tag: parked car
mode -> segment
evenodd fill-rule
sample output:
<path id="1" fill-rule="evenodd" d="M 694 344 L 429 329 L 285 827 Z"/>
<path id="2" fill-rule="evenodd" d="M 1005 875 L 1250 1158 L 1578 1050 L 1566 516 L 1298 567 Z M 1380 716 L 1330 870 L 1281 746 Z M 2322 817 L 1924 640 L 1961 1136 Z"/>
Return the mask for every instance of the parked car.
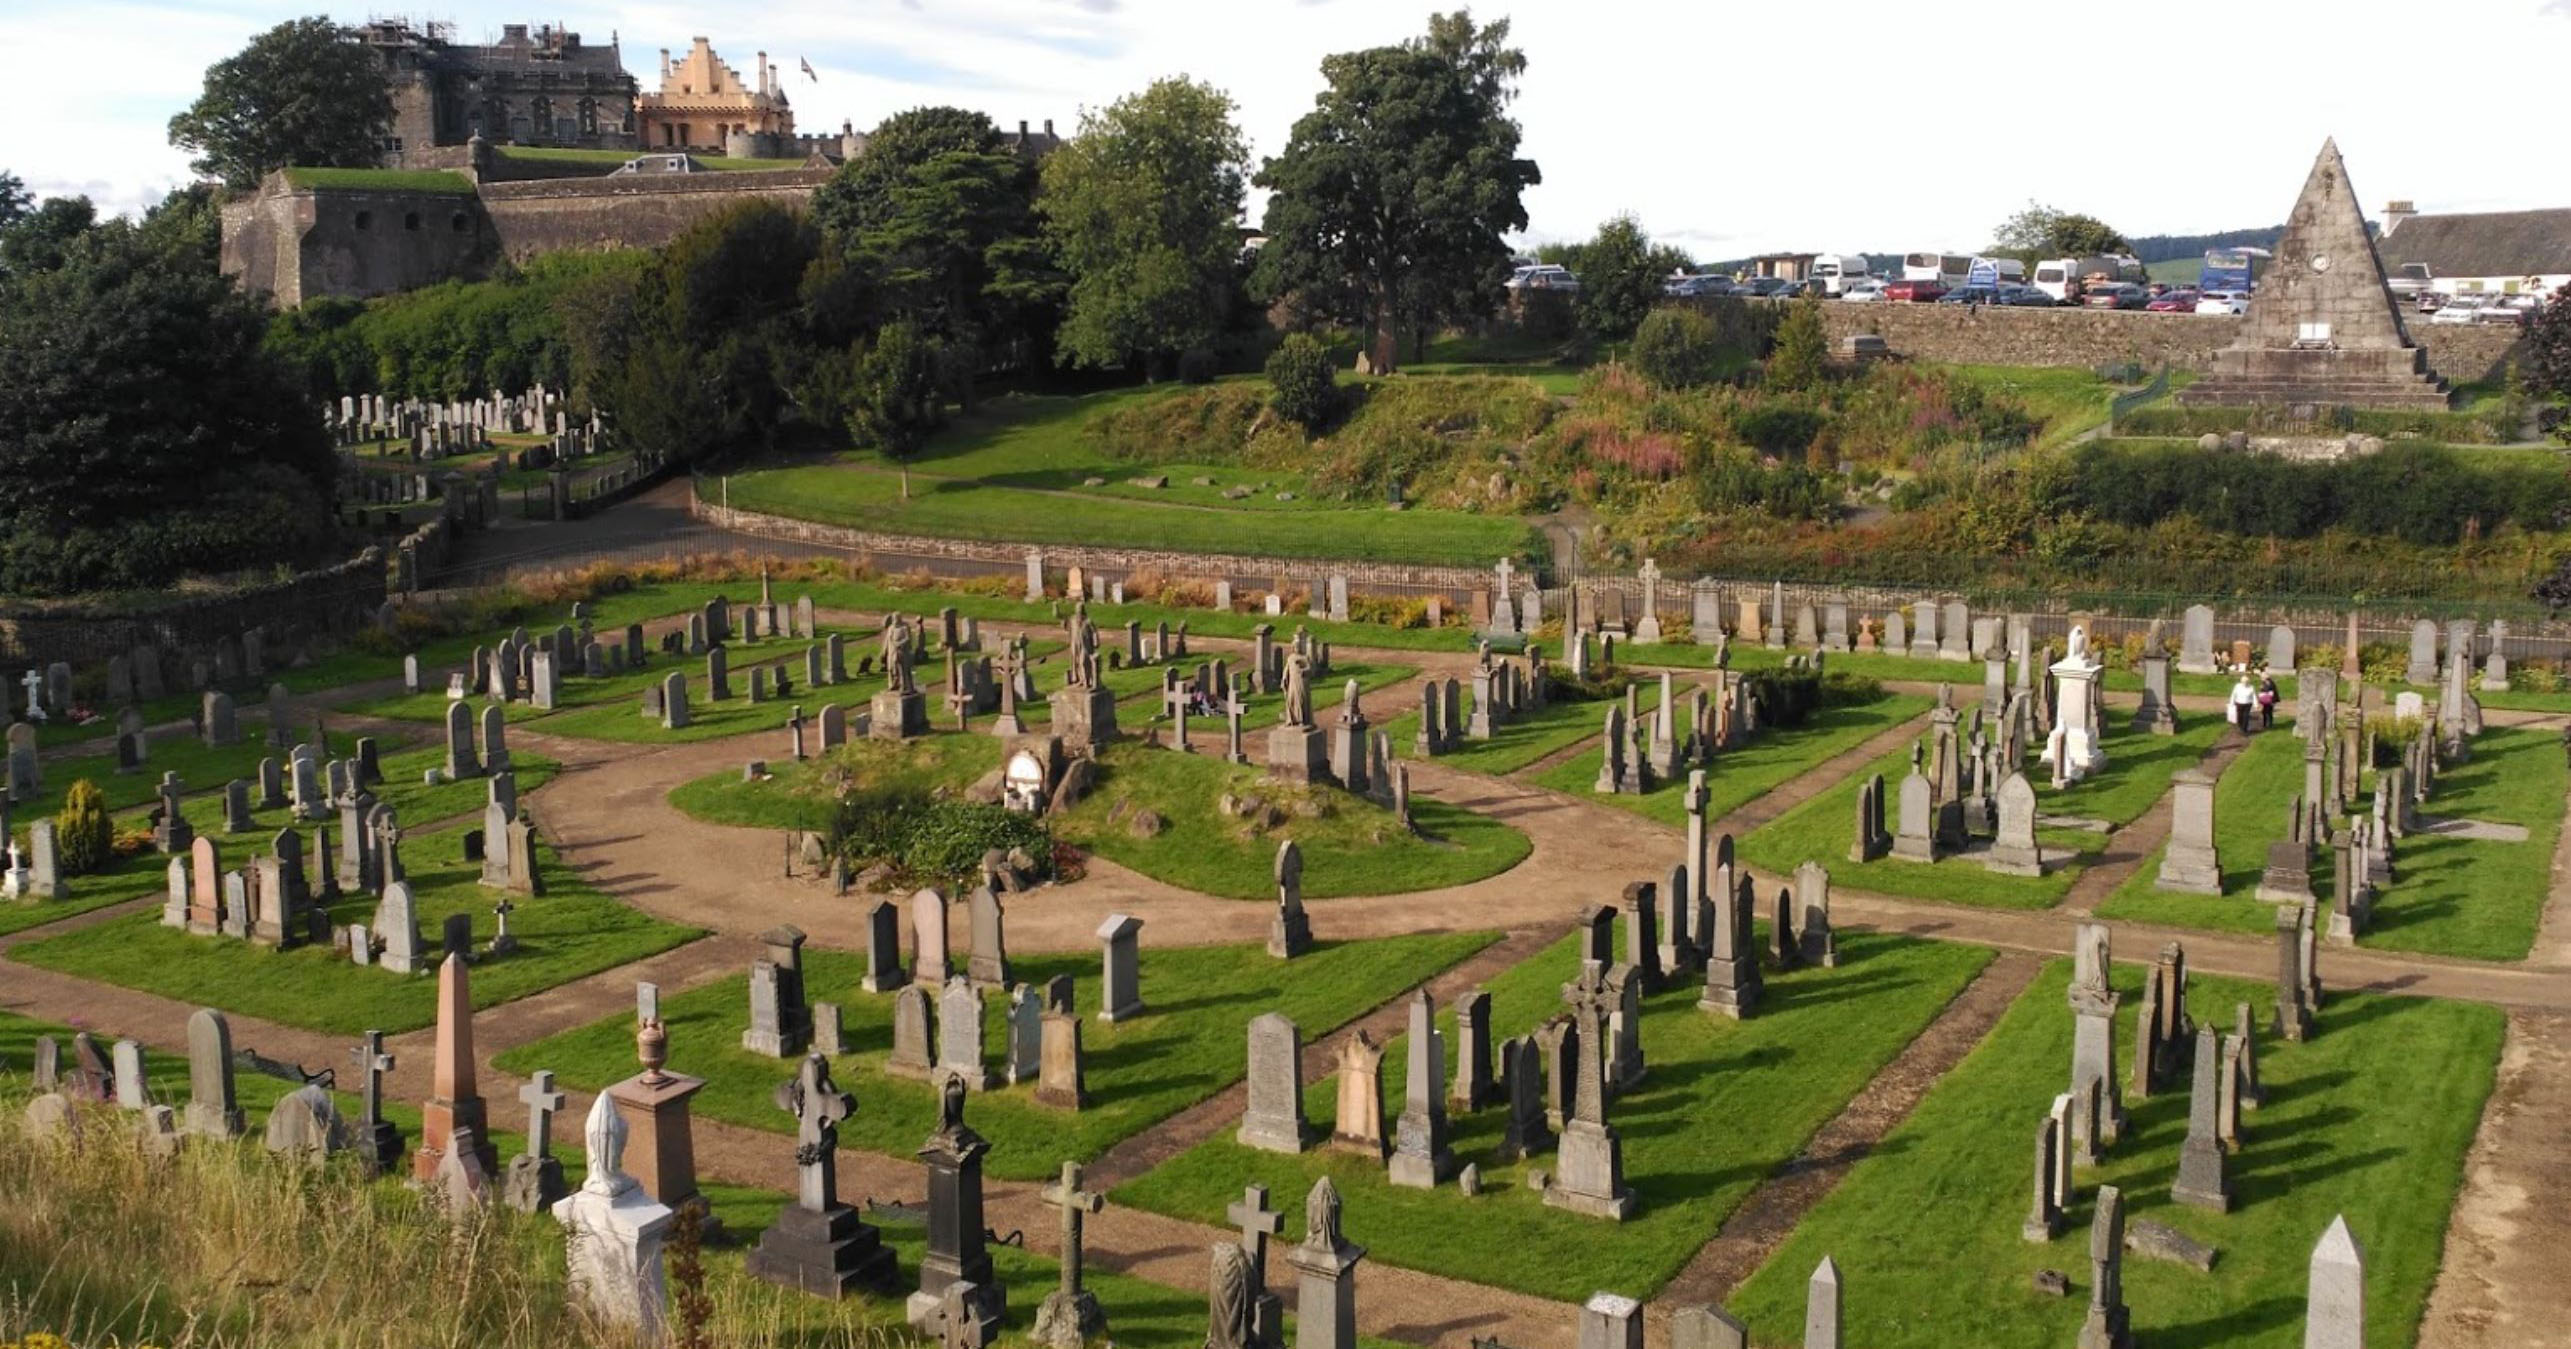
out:
<path id="1" fill-rule="evenodd" d="M 2045 290 L 2031 284 L 2017 287 L 2001 287 L 1996 304 L 2012 307 L 2033 307 L 2044 308 L 2057 307 L 2063 303 Z"/>
<path id="2" fill-rule="evenodd" d="M 1819 282 L 1809 281 L 1782 281 L 1774 288 L 1764 293 L 1766 298 L 1782 300 L 1802 298 L 1807 295 L 1820 295 Z"/>
<path id="3" fill-rule="evenodd" d="M 1517 268 L 1506 284 L 1509 289 L 1523 289 L 1577 291 L 1580 285 L 1575 275 L 1567 268 L 1557 264 L 1534 264 Z"/>
<path id="4" fill-rule="evenodd" d="M 2541 310 L 2543 301 L 2541 296 L 2520 293 L 2495 297 L 2481 309 L 2476 321 L 2485 325 L 2500 324 L 2531 325 Z"/>
<path id="5" fill-rule="evenodd" d="M 1942 283 L 1933 279 L 1901 279 L 1885 283 L 1882 297 L 1885 301 L 1922 303 L 1933 302 L 1946 293 Z"/>
<path id="6" fill-rule="evenodd" d="M 2489 297 L 2477 294 L 2459 294 L 2450 297 L 2430 318 L 2431 325 L 2470 325 L 2481 321 L 2481 313 Z"/>
<path id="7" fill-rule="evenodd" d="M 1876 278 L 1863 278 L 1846 283 L 1840 293 L 1842 301 L 1857 302 L 1879 302 L 1885 299 L 1886 283 Z"/>
<path id="8" fill-rule="evenodd" d="M 2087 308 L 2141 310 L 2148 303 L 2148 296 L 2143 286 L 2131 282 L 2116 283 L 2112 282 L 2087 286 L 2083 290 L 2082 305 Z"/>
<path id="9" fill-rule="evenodd" d="M 2179 288 L 2165 291 L 2147 302 L 2144 308 L 2149 312 L 2184 313 L 2195 313 L 2202 294 L 2194 288 Z"/>
<path id="10" fill-rule="evenodd" d="M 2417 312 L 2424 315 L 2433 314 L 2444 306 L 2450 297 L 2445 293 L 2432 290 L 2423 290 L 2417 293 L 2415 307 Z"/>
<path id="11" fill-rule="evenodd" d="M 1999 303 L 1999 291 L 1997 287 L 1967 285 L 1945 293 L 1935 303 L 1953 305 L 1989 305 Z"/>
<path id="12" fill-rule="evenodd" d="M 1720 296 L 1734 293 L 1736 287 L 1728 277 L 1708 274 L 1691 274 L 1672 278 L 1664 284 L 1664 295 L 1672 297 Z"/>
<path id="13" fill-rule="evenodd" d="M 2202 292 L 2193 308 L 2196 314 L 2239 315 L 2246 313 L 2248 297 L 2238 292 L 2217 290 Z"/>
<path id="14" fill-rule="evenodd" d="M 1746 296 L 1761 297 L 1771 296 L 1788 287 L 1799 284 L 1779 277 L 1763 276 L 1750 278 L 1735 284 L 1733 293 Z"/>

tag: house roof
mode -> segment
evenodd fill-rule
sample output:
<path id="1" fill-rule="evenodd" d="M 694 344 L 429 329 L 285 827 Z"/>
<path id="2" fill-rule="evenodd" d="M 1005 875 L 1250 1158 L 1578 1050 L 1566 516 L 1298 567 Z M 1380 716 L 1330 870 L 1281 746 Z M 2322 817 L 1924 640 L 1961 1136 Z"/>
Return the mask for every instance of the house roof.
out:
<path id="1" fill-rule="evenodd" d="M 2404 219 L 2378 242 L 2378 252 L 2389 270 L 2411 263 L 2427 263 L 2433 275 L 2469 277 L 2520 276 L 2571 273 L 2571 208 L 2460 214 L 2425 214 Z"/>

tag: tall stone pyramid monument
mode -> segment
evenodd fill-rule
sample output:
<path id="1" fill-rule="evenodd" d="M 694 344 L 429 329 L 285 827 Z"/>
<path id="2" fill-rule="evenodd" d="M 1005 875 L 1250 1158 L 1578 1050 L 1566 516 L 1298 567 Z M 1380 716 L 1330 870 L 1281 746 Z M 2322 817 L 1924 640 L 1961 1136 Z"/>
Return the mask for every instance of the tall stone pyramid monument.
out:
<path id="1" fill-rule="evenodd" d="M 2269 268 L 2254 293 L 2240 334 L 2232 346 L 2217 353 L 2208 374 L 2179 395 L 2184 404 L 2443 409 L 2451 403 L 2443 382 L 2428 372 L 2424 351 L 2410 342 L 2334 140 L 2325 141 L 2289 217 Z"/>

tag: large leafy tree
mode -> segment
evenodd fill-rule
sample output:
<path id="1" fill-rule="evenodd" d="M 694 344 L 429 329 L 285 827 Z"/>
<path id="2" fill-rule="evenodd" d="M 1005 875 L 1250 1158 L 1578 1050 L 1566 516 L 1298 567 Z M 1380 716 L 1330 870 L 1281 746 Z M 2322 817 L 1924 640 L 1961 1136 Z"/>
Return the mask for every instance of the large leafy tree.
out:
<path id="1" fill-rule="evenodd" d="M 2531 388 L 2548 397 L 2571 396 L 2571 291 L 2558 292 L 2538 311 L 2527 337 L 2527 354 L 2524 375 Z"/>
<path id="2" fill-rule="evenodd" d="M 256 36 L 242 51 L 208 68 L 200 98 L 168 123 L 170 143 L 195 155 L 193 168 L 239 189 L 253 186 L 266 173 L 285 166 L 364 167 L 379 165 L 393 110 L 380 59 L 351 31 L 318 16 L 287 21 Z"/>
<path id="3" fill-rule="evenodd" d="M 2125 236 L 2094 216 L 2069 212 L 2031 201 L 2026 208 L 2002 222 L 1995 232 L 1993 251 L 2031 264 L 2039 258 L 2083 257 L 2132 252 L 2132 244 Z"/>
<path id="4" fill-rule="evenodd" d="M 1653 242 L 1634 215 L 1624 214 L 1607 221 L 1590 241 L 1565 251 L 1564 261 L 1580 280 L 1577 306 L 1578 320 L 1583 333 L 1593 341 L 1612 342 L 1630 339 L 1661 297 L 1663 284 L 1672 271 L 1686 269 L 1689 260 L 1683 251 Z"/>
<path id="5" fill-rule="evenodd" d="M 1036 171 L 981 114 L 948 108 L 925 108 L 896 115 L 870 136 L 867 149 L 815 194 L 814 215 L 852 262 L 869 276 L 877 305 L 889 316 L 910 318 L 945 345 L 978 353 L 982 365 L 994 368 L 1022 367 L 1039 355 L 1053 323 L 1061 289 L 1035 208 Z"/>
<path id="6" fill-rule="evenodd" d="M 1370 328 L 1375 366 L 1392 368 L 1399 329 L 1486 312 L 1498 300 L 1510 255 L 1503 236 L 1527 225 L 1521 193 L 1540 179 L 1534 162 L 1518 157 L 1519 128 L 1505 110 L 1526 58 L 1507 44 L 1507 21 L 1477 27 L 1460 12 L 1433 18 L 1428 37 L 1403 45 L 1332 55 L 1322 61 L 1326 88 L 1293 129 L 1284 153 L 1266 162 L 1255 181 L 1271 191 L 1255 285 L 1266 296 L 1296 294 Z"/>
<path id="7" fill-rule="evenodd" d="M 0 229 L 12 224 L 33 208 L 34 199 L 21 178 L 9 171 L 0 170 Z"/>
<path id="8" fill-rule="evenodd" d="M 569 325 L 573 367 L 594 381 L 596 395 L 624 436 L 689 461 L 773 446 L 787 411 L 785 384 L 780 377 L 802 350 L 798 325 L 801 279 L 818 246 L 815 228 L 802 216 L 769 202 L 745 202 L 696 223 L 666 247 L 648 271 L 628 285 L 612 279 L 576 292 L 578 305 Z"/>
<path id="9" fill-rule="evenodd" d="M 1078 137 L 1049 157 L 1043 168 L 1040 207 L 1069 287 L 1056 347 L 1067 362 L 1095 367 L 1117 367 L 1138 359 L 1158 369 L 1186 350 L 1210 346 L 1234 308 L 1240 250 L 1238 230 L 1248 173 L 1246 141 L 1233 119 L 1234 103 L 1223 91 L 1180 77 L 1160 81 L 1083 119 Z"/>
<path id="10" fill-rule="evenodd" d="M 71 238 L 54 265 L 0 274 L 0 590 L 43 594 L 163 586 L 179 576 L 311 559 L 324 551 L 334 532 L 328 488 L 338 463 L 292 369 L 262 349 L 266 310 L 146 231 L 119 220 Z"/>

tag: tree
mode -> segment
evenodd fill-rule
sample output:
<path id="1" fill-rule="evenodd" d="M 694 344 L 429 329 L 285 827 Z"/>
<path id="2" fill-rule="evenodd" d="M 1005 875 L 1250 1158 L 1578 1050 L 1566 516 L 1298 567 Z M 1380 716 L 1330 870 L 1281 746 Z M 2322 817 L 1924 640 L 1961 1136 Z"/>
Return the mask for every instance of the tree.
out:
<path id="1" fill-rule="evenodd" d="M 865 150 L 816 193 L 813 213 L 837 246 L 874 277 L 885 312 L 912 318 L 944 347 L 991 368 L 1032 364 L 1053 324 L 1061 289 L 1034 205 L 1036 172 L 981 114 L 942 107 L 901 113 L 878 128 Z M 954 392 L 969 397 L 969 383 Z"/>
<path id="2" fill-rule="evenodd" d="M 1308 333 L 1288 334 L 1265 363 L 1265 374 L 1272 387 L 1272 404 L 1280 414 L 1302 425 L 1308 432 L 1324 428 L 1337 404 L 1335 371 L 1323 343 Z"/>
<path id="3" fill-rule="evenodd" d="M 17 175 L 5 170 L 0 170 L 0 228 L 4 228 L 14 223 L 33 208 L 34 198 Z"/>
<path id="4" fill-rule="evenodd" d="M 208 68 L 200 98 L 168 123 L 170 143 L 195 155 L 192 167 L 235 188 L 251 188 L 268 172 L 288 166 L 371 167 L 379 164 L 393 111 L 381 59 L 361 42 L 357 33 L 320 16 L 289 20 L 253 38 L 244 50 Z"/>
<path id="5" fill-rule="evenodd" d="M 2025 209 L 2002 222 L 1995 232 L 1992 251 L 2030 264 L 2042 258 L 2080 257 L 2132 253 L 2132 244 L 2123 235 L 2093 216 L 2066 212 L 2031 201 Z"/>
<path id="6" fill-rule="evenodd" d="M 1828 341 L 1819 300 L 1811 295 L 1795 302 L 1777 329 L 1774 347 L 1765 366 L 1765 383 L 1769 388 L 1790 392 L 1817 387 L 1826 373 Z"/>
<path id="7" fill-rule="evenodd" d="M 1498 301 L 1510 254 L 1502 236 L 1526 228 L 1522 191 L 1540 181 L 1536 165 L 1518 156 L 1519 127 L 1505 112 L 1525 57 L 1507 44 L 1507 21 L 1477 28 L 1463 12 L 1432 19 L 1429 37 L 1409 44 L 1331 55 L 1321 63 L 1326 87 L 1292 131 L 1284 152 L 1264 164 L 1255 181 L 1271 191 L 1253 289 L 1267 298 L 1297 293 L 1369 328 L 1374 365 L 1387 372 L 1393 365 L 1399 328 L 1485 312 Z"/>
<path id="8" fill-rule="evenodd" d="M 1605 222 L 1591 241 L 1577 249 L 1571 266 L 1580 283 L 1576 310 L 1581 330 L 1593 342 L 1614 342 L 1629 339 L 1660 299 L 1666 270 L 1664 257 L 1654 247 L 1635 216 L 1624 214 Z"/>
<path id="9" fill-rule="evenodd" d="M 330 488 L 338 462 L 294 371 L 262 347 L 269 315 L 224 278 L 184 265 L 133 225 L 117 220 L 72 240 L 57 267 L 0 274 L 0 590 L 31 595 L 165 586 L 182 576 L 312 560 L 335 542 Z"/>
<path id="10" fill-rule="evenodd" d="M 1111 368 L 1137 359 L 1164 367 L 1181 353 L 1210 346 L 1233 309 L 1248 152 L 1229 96 L 1209 85 L 1173 77 L 1082 118 L 1079 134 L 1045 161 L 1039 203 L 1053 248 L 1070 282 L 1056 348 L 1068 363 Z"/>
<path id="11" fill-rule="evenodd" d="M 87 197 L 50 197 L 0 230 L 0 274 L 20 274 L 53 270 L 63 264 L 73 247 L 97 226 L 97 213 Z"/>
<path id="12" fill-rule="evenodd" d="M 2528 353 L 2523 366 L 2524 376 L 2532 390 L 2541 395 L 2552 397 L 2571 395 L 2571 289 L 2555 294 L 2538 312 L 2531 326 L 2527 340 Z"/>
<path id="13" fill-rule="evenodd" d="M 936 339 L 926 336 L 912 320 L 902 319 L 886 324 L 869 344 L 862 344 L 851 352 L 849 432 L 861 444 L 871 445 L 902 466 L 901 493 L 908 500 L 907 461 L 942 422 L 940 383 L 941 354 Z"/>
<path id="14" fill-rule="evenodd" d="M 1650 382 L 1663 388 L 1684 389 L 1712 382 L 1719 375 L 1722 353 L 1721 338 L 1713 321 L 1699 309 L 1681 305 L 1653 309 L 1636 330 L 1631 349 L 1631 362 Z"/>

